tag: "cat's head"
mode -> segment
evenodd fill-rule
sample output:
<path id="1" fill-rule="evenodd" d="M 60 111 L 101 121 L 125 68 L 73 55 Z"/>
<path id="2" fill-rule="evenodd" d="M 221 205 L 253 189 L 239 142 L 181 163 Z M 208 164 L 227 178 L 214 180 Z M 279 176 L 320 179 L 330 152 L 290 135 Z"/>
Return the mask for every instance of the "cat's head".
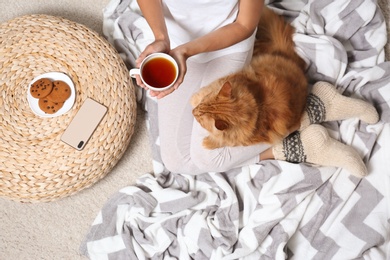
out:
<path id="1" fill-rule="evenodd" d="M 227 81 L 222 83 L 222 87 L 217 91 L 206 96 L 202 100 L 193 110 L 193 115 L 200 125 L 211 133 L 214 133 L 222 131 L 234 131 L 248 119 L 247 117 L 253 114 L 252 96 L 246 99 L 241 96 L 237 98 L 237 93 L 234 93 L 231 82 Z M 248 106 L 248 101 L 252 105 Z"/>
<path id="2" fill-rule="evenodd" d="M 231 106 L 231 93 L 232 89 L 229 82 L 225 82 L 219 92 L 211 93 L 203 98 L 201 102 L 194 108 L 192 112 L 195 118 L 200 124 L 204 128 L 210 132 L 211 132 L 215 129 L 222 131 L 229 128 L 229 120 L 227 120 L 226 113 L 229 113 Z"/>

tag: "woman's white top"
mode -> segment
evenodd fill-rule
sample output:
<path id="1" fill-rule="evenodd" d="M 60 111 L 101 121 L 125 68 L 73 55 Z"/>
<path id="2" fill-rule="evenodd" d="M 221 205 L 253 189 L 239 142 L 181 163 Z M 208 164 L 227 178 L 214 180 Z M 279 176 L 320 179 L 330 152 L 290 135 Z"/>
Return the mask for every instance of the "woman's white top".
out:
<path id="1" fill-rule="evenodd" d="M 239 0 L 163 0 L 163 9 L 168 32 L 172 49 L 180 45 L 195 39 L 226 25 L 234 22 L 238 13 Z M 237 52 L 248 52 L 253 46 L 255 36 L 255 32 L 252 36 L 234 45 L 218 51 L 204 53 L 191 57 L 198 62 L 206 62 L 212 59 L 225 55 Z M 225 39 L 218 39 L 222 41 Z"/>

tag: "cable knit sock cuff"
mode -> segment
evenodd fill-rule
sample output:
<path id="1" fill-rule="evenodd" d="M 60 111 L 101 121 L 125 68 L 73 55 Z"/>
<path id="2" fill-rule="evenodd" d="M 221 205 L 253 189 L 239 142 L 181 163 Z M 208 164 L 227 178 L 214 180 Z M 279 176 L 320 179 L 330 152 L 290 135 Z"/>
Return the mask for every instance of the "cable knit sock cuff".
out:
<path id="1" fill-rule="evenodd" d="M 273 148 L 273 152 L 275 159 L 280 160 L 282 160 L 295 163 L 305 162 L 306 161 L 306 157 L 304 153 L 303 147 L 300 136 L 300 132 L 299 131 L 295 131 L 285 138 L 279 144 L 274 146 Z"/>

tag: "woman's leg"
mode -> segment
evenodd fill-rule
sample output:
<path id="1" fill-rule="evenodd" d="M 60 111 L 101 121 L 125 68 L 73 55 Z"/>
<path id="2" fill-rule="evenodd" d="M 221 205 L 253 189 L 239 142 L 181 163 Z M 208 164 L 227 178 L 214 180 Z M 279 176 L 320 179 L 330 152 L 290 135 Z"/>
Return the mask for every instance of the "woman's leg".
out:
<path id="1" fill-rule="evenodd" d="M 268 145 L 259 145 L 243 147 L 228 147 L 212 150 L 207 150 L 202 147 L 202 140 L 207 135 L 207 131 L 200 126 L 193 116 L 190 101 L 191 96 L 202 87 L 207 85 L 217 79 L 237 71 L 250 61 L 251 53 L 237 53 L 230 55 L 224 56 L 204 64 L 196 63 L 189 60 L 187 66 L 188 68 L 185 80 L 180 87 L 171 94 L 159 100 L 158 99 L 159 113 L 158 117 L 159 123 L 161 157 L 166 168 L 172 172 L 190 174 L 198 174 L 210 171 L 225 171 L 233 168 L 258 162 L 260 153 L 270 146 Z"/>
<path id="2" fill-rule="evenodd" d="M 193 119 L 192 108 L 190 104 L 190 98 L 201 87 L 202 76 L 205 72 L 203 64 L 192 62 L 190 58 L 187 62 L 187 72 L 184 81 L 179 88 L 169 95 L 163 98 L 158 100 L 158 112 L 161 158 L 166 168 L 172 172 L 177 173 L 196 174 L 203 173 L 192 161 L 190 154 L 190 143 L 192 132 Z"/>

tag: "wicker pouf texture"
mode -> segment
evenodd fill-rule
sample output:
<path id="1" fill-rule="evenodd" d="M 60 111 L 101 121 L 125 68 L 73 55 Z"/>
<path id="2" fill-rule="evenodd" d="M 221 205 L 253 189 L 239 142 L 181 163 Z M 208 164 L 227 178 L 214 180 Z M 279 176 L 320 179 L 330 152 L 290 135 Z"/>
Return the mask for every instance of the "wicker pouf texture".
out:
<path id="1" fill-rule="evenodd" d="M 33 202 L 50 201 L 70 195 L 93 184 L 104 176 L 114 167 L 125 151 L 133 134 L 136 117 L 136 105 L 134 87 L 122 60 L 110 44 L 96 33 L 82 25 L 62 18 L 44 15 L 28 15 L 0 24 L 0 195 L 20 202 Z M 30 108 L 27 99 L 28 85 L 35 77 L 48 72 L 63 72 L 71 78 L 75 86 L 76 96 L 74 106 L 66 113 L 54 118 L 45 118 L 35 115 Z M 73 118 L 87 97 L 94 99 L 108 108 L 107 113 L 83 150 L 79 151 L 71 147 L 60 140 L 62 134 Z"/>

